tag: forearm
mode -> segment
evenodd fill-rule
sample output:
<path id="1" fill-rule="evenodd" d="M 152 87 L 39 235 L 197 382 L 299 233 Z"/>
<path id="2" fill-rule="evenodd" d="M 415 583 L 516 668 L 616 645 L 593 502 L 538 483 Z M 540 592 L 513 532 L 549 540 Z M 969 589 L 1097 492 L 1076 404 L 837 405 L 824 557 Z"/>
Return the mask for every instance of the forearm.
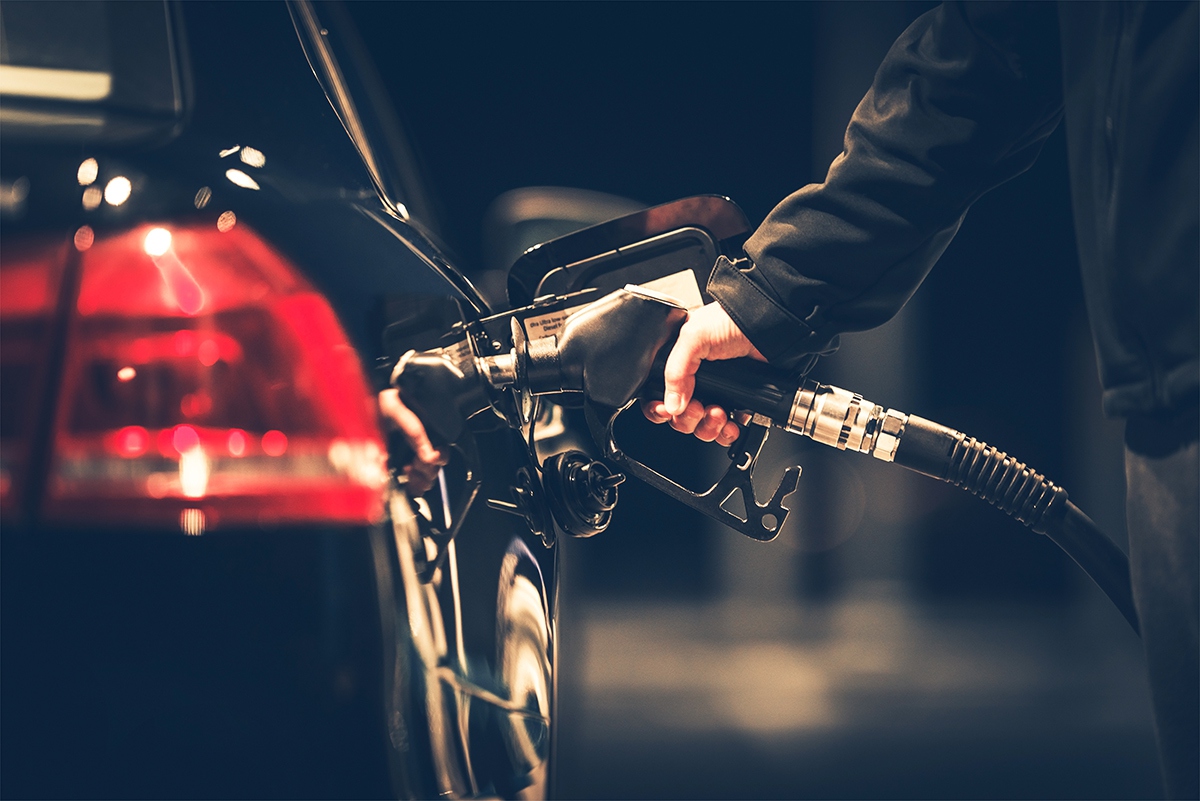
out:
<path id="1" fill-rule="evenodd" d="M 971 204 L 986 191 L 1029 168 L 1060 117 L 1061 101 L 1056 26 L 1052 4 L 1004 5 L 945 5 L 919 18 L 893 46 L 847 129 L 844 152 L 832 165 L 824 183 L 803 188 L 781 202 L 749 240 L 745 249 L 755 265 L 747 272 L 725 264 L 715 270 L 708 288 L 769 361 L 796 368 L 809 354 L 828 349 L 838 332 L 867 329 L 886 321 L 906 302 L 951 240 Z"/>

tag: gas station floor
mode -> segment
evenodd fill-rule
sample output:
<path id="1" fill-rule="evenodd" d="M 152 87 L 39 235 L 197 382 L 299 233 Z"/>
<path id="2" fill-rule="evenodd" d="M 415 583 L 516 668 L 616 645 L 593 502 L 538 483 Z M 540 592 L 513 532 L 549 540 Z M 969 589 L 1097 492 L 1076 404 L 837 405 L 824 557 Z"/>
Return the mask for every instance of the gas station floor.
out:
<path id="1" fill-rule="evenodd" d="M 1149 699 L 1139 641 L 1102 597 L 1088 596 L 1070 607 L 927 604 L 909 601 L 896 586 L 881 583 L 861 585 L 838 602 L 820 605 L 734 601 L 709 603 L 590 603 L 573 623 L 574 638 L 563 643 L 560 695 L 560 796 L 568 798 L 1161 798 Z"/>

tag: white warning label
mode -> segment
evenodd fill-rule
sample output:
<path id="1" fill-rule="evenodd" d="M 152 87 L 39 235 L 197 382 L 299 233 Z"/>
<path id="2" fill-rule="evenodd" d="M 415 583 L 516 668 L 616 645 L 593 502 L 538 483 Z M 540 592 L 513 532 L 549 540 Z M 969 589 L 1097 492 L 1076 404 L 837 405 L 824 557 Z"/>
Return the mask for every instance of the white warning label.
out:
<path id="1" fill-rule="evenodd" d="M 669 296 L 687 309 L 692 310 L 702 305 L 702 296 L 693 271 L 686 270 L 647 282 L 640 286 Z M 591 301 L 577 306 L 528 318 L 524 322 L 528 339 L 536 339 L 558 334 L 570 316 L 588 307 Z"/>

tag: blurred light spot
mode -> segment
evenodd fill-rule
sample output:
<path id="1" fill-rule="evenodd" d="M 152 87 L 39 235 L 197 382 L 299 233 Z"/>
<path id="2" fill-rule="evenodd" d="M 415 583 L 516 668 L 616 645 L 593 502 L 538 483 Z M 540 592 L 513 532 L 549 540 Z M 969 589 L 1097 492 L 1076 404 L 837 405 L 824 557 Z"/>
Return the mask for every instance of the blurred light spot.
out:
<path id="1" fill-rule="evenodd" d="M 212 192 L 211 188 L 207 186 L 202 186 L 197 192 L 194 198 L 194 206 L 198 209 L 202 209 L 206 207 L 210 201 L 212 196 Z"/>
<path id="2" fill-rule="evenodd" d="M 117 450 L 120 455 L 127 458 L 137 457 L 143 455 L 149 447 L 149 435 L 146 429 L 140 426 L 128 426 L 118 431 L 115 438 Z"/>
<path id="3" fill-rule="evenodd" d="M 162 253 L 152 256 L 152 260 L 162 279 L 161 296 L 164 303 L 175 306 L 188 315 L 195 315 L 205 307 L 206 299 L 204 291 L 190 270 L 170 248 Z M 195 342 L 191 347 L 194 351 Z"/>
<path id="4" fill-rule="evenodd" d="M 198 433 L 195 428 L 189 425 L 179 425 L 174 428 L 172 434 L 172 445 L 175 451 L 182 454 L 198 447 L 200 442 Z"/>
<path id="5" fill-rule="evenodd" d="M 277 430 L 272 430 L 265 433 L 262 437 L 262 446 L 263 452 L 270 456 L 281 456 L 286 452 L 288 445 L 287 437 L 281 432 Z"/>
<path id="6" fill-rule="evenodd" d="M 330 463 L 338 472 L 348 476 L 357 483 L 367 486 L 380 487 L 386 484 L 387 476 L 385 455 L 380 447 L 373 441 L 351 441 L 343 439 L 335 439 L 331 444 L 327 454 Z"/>
<path id="7" fill-rule="evenodd" d="M 75 233 L 73 240 L 76 249 L 82 252 L 88 250 L 94 242 L 94 233 L 90 226 L 80 226 Z"/>
<path id="8" fill-rule="evenodd" d="M 239 187 L 256 190 L 260 188 L 258 183 L 251 177 L 243 171 L 236 169 L 230 169 L 226 171 L 226 178 Z"/>
<path id="9" fill-rule="evenodd" d="M 229 156 L 239 151 L 240 147 L 239 145 L 235 145 L 231 147 L 218 152 L 221 159 Z"/>
<path id="10" fill-rule="evenodd" d="M 117 377 L 120 382 L 128 382 L 132 380 L 136 377 L 137 373 L 136 369 L 131 366 L 126 366 L 119 369 L 117 373 Z"/>
<path id="11" fill-rule="evenodd" d="M 227 440 L 227 447 L 229 452 L 232 456 L 239 457 L 245 454 L 248 442 L 248 438 L 245 432 L 239 429 L 234 429 L 229 432 Z"/>
<path id="12" fill-rule="evenodd" d="M 189 536 L 199 536 L 203 534 L 206 526 L 206 519 L 203 511 L 193 508 L 182 510 L 180 518 L 180 527 L 182 532 Z"/>
<path id="13" fill-rule="evenodd" d="M 180 454 L 179 472 L 180 485 L 183 496 L 191 498 L 200 498 L 206 494 L 209 477 L 209 462 L 202 448 L 198 445 Z"/>
<path id="14" fill-rule="evenodd" d="M 265 154 L 254 148 L 247 146 L 242 148 L 240 155 L 240 160 L 244 163 L 255 168 L 262 168 L 265 164 Z"/>
<path id="15" fill-rule="evenodd" d="M 157 472 L 150 475 L 146 481 L 146 491 L 149 496 L 155 498 L 162 498 L 166 496 L 170 489 L 172 481 L 172 475 L 165 473 Z"/>
<path id="16" fill-rule="evenodd" d="M 7 213 L 17 213 L 22 209 L 30 188 L 30 182 L 27 177 L 23 176 L 10 183 L 6 181 L 0 183 L 0 211 Z"/>
<path id="17" fill-rule="evenodd" d="M 340 472 L 345 472 L 349 467 L 353 457 L 351 446 L 345 439 L 335 439 L 331 444 L 328 451 L 328 458 L 332 466 Z"/>
<path id="18" fill-rule="evenodd" d="M 104 198 L 110 205 L 119 206 L 126 202 L 131 195 L 132 185 L 129 179 L 123 176 L 117 176 L 109 181 L 106 186 L 104 192 Z"/>
<path id="19" fill-rule="evenodd" d="M 161 430 L 156 439 L 157 448 L 160 454 L 168 458 L 177 455 L 173 443 L 174 433 L 173 429 L 167 428 Z"/>
<path id="20" fill-rule="evenodd" d="M 0 67 L 0 94 L 43 99 L 78 101 L 99 101 L 109 96 L 112 85 L 111 73 L 93 70 L 63 69 L 58 51 L 50 48 L 61 47 L 64 40 L 34 38 L 23 25 L 18 24 L 13 31 L 3 36 L 6 46 L 11 36 L 22 50 L 28 46 L 32 52 L 21 60 L 39 61 L 44 58 L 56 66 L 21 66 L 9 63 L 7 51 Z M 36 112 L 26 112 L 21 116 L 43 117 Z M 39 46 L 50 53 L 33 53 Z M 60 19 L 52 16 L 47 19 L 60 24 Z M 71 123 L 79 118 L 72 116 Z M 88 118 L 83 116 L 86 125 Z M 64 12 L 57 13 L 66 16 Z"/>
<path id="21" fill-rule="evenodd" d="M 149 231 L 144 240 L 144 249 L 147 254 L 151 256 L 162 256 L 170 249 L 172 242 L 172 234 L 166 228 L 154 228 Z"/>
<path id="22" fill-rule="evenodd" d="M 206 339 L 198 345 L 197 354 L 200 363 L 207 367 L 211 367 L 219 360 L 220 354 L 220 348 L 216 341 L 212 339 Z"/>
<path id="23" fill-rule="evenodd" d="M 176 332 L 173 336 L 173 343 L 175 351 L 178 356 L 188 356 L 195 353 L 198 345 L 196 332 L 184 329 Z"/>
<path id="24" fill-rule="evenodd" d="M 184 396 L 181 401 L 180 407 L 182 414 L 186 417 L 193 418 L 202 416 L 211 411 L 213 404 L 211 395 L 202 390 L 194 393 L 190 393 Z"/>
<path id="25" fill-rule="evenodd" d="M 98 161 L 94 158 L 88 158 L 81 163 L 77 171 L 77 179 L 80 186 L 87 186 L 95 182 L 98 175 Z"/>
<path id="26" fill-rule="evenodd" d="M 82 198 L 82 204 L 84 209 L 89 211 L 98 208 L 103 199 L 103 191 L 97 187 L 90 187 L 84 190 Z"/>
<path id="27" fill-rule="evenodd" d="M 217 224 L 217 230 L 223 233 L 231 231 L 236 224 L 236 216 L 233 211 L 225 211 L 218 217 Z"/>
<path id="28" fill-rule="evenodd" d="M 11 185 L 9 190 L 12 196 L 18 201 L 22 201 L 28 196 L 30 188 L 30 179 L 26 176 L 22 176 L 14 181 Z"/>

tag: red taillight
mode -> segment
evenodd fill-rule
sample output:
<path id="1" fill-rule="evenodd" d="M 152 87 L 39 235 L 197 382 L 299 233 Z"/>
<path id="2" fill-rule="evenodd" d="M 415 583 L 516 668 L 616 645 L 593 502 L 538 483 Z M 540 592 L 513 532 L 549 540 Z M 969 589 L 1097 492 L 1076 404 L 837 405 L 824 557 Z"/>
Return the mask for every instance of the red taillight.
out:
<path id="1" fill-rule="evenodd" d="M 286 260 L 242 224 L 224 233 L 205 227 L 148 227 L 109 237 L 99 235 L 81 257 L 80 288 L 68 339 L 51 468 L 41 513 L 49 522 L 178 526 L 191 534 L 215 527 L 331 522 L 368 523 L 380 517 L 385 458 L 372 400 L 357 357 L 328 304 Z"/>
<path id="2" fill-rule="evenodd" d="M 0 269 L 0 412 L 0 512 L 6 515 L 14 511 L 29 475 L 33 443 L 40 412 L 46 401 L 44 395 L 52 356 L 53 322 L 69 247 L 65 241 L 34 240 L 21 242 L 4 241 Z"/>

